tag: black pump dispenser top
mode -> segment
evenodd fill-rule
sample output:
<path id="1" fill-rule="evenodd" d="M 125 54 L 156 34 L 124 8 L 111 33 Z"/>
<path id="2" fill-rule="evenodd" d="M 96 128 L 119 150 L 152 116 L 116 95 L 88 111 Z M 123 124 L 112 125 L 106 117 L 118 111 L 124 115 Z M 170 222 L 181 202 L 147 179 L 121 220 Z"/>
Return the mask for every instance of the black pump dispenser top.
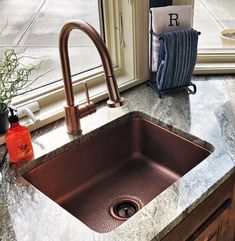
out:
<path id="1" fill-rule="evenodd" d="M 8 118 L 10 123 L 15 123 L 19 122 L 19 118 L 18 117 L 15 113 L 18 111 L 9 107 L 10 112 Z"/>

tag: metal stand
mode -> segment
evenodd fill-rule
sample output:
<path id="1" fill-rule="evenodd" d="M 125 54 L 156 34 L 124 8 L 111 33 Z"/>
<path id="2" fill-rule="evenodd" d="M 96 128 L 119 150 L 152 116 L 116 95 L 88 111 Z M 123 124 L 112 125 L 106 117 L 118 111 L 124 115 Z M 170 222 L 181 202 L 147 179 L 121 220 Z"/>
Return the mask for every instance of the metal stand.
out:
<path id="1" fill-rule="evenodd" d="M 154 91 L 156 91 L 160 99 L 161 97 L 162 99 L 162 94 L 168 92 L 172 92 L 176 91 L 183 90 L 183 89 L 187 91 L 188 94 L 196 94 L 197 89 L 195 84 L 194 84 L 191 82 L 189 82 L 189 84 L 185 86 L 181 86 L 167 89 L 161 90 L 158 89 L 156 83 L 151 82 L 153 81 L 148 81 L 147 85 L 148 84 L 151 88 L 153 88 Z M 192 89 L 190 88 L 191 86 L 192 88 Z"/>
<path id="2" fill-rule="evenodd" d="M 154 36 L 159 39 L 160 39 L 160 36 L 153 31 L 152 22 L 153 17 L 152 16 L 152 12 L 150 9 L 150 32 L 149 30 L 150 36 L 150 50 L 149 57 L 150 55 L 149 63 L 150 69 L 149 67 L 150 75 L 150 79 L 147 84 L 155 90 L 158 94 L 159 98 L 162 98 L 162 94 L 166 92 L 170 92 L 179 90 L 186 89 L 187 93 L 190 94 L 196 94 L 197 89 L 195 83 L 194 85 L 191 81 L 185 86 L 179 86 L 167 89 L 165 89 L 159 90 L 157 87 L 156 81 L 153 81 L 153 76 L 155 75 L 152 69 L 153 61 L 153 52 L 152 54 L 153 46 L 153 36 Z M 198 32 L 198 35 L 202 34 L 200 33 L 202 32 Z M 190 88 L 191 86 L 192 88 L 192 89 Z"/>

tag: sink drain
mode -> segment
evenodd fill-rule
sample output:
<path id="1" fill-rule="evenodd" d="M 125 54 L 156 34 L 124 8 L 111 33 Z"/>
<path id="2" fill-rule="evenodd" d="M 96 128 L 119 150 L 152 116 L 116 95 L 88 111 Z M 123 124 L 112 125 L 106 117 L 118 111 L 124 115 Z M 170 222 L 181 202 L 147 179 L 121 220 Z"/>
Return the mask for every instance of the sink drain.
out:
<path id="1" fill-rule="evenodd" d="M 114 201 L 110 208 L 110 213 L 114 218 L 125 221 L 126 220 L 132 216 L 142 207 L 142 203 L 138 200 L 137 200 L 132 197 L 124 197 L 126 198 L 121 198 L 117 200 Z"/>

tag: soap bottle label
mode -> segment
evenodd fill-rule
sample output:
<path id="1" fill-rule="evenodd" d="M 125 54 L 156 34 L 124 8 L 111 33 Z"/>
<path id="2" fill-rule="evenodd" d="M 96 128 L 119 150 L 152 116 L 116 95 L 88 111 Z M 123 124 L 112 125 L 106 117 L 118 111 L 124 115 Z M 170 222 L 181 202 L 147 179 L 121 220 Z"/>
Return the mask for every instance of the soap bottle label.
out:
<path id="1" fill-rule="evenodd" d="M 21 159 L 25 157 L 27 157 L 33 155 L 33 151 L 31 143 L 29 142 L 29 138 L 28 134 L 24 134 L 20 139 L 15 140 L 16 151 L 16 155 L 17 159 Z"/>

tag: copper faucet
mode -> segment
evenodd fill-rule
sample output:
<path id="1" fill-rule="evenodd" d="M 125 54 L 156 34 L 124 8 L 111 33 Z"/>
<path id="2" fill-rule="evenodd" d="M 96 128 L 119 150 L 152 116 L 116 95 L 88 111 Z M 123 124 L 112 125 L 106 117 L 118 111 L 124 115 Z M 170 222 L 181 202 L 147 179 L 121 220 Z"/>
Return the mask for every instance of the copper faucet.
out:
<path id="1" fill-rule="evenodd" d="M 65 111 L 65 116 L 68 133 L 73 134 L 77 134 L 81 132 L 80 119 L 86 116 L 95 112 L 96 108 L 95 104 L 89 100 L 88 90 L 85 84 L 87 99 L 87 103 L 81 106 L 75 105 L 74 102 L 74 97 L 71 76 L 70 64 L 68 50 L 68 41 L 70 33 L 73 29 L 77 29 L 82 31 L 88 35 L 95 45 L 100 55 L 104 70 L 108 93 L 109 99 L 106 104 L 110 107 L 117 107 L 123 105 L 124 99 L 120 95 L 118 89 L 117 83 L 115 78 L 111 58 L 107 48 L 98 32 L 90 25 L 84 21 L 78 20 L 79 21 L 70 22 L 64 25 L 60 33 L 59 43 L 59 47 L 61 63 L 62 72 L 63 76 L 65 93 L 66 103 L 64 107 Z"/>

